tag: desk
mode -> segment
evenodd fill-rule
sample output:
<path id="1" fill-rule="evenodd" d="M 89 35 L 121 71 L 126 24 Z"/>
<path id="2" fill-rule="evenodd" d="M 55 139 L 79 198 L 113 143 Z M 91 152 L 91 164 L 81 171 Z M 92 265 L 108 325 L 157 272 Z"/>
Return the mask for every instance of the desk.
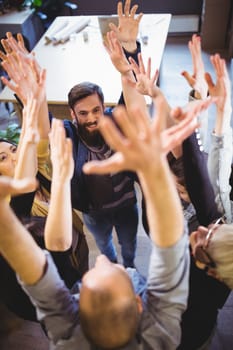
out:
<path id="1" fill-rule="evenodd" d="M 69 91 L 74 85 L 83 81 L 90 81 L 99 85 L 103 90 L 106 106 L 112 106 L 116 104 L 119 98 L 121 91 L 121 81 L 119 72 L 114 68 L 108 55 L 104 48 L 98 22 L 98 16 L 88 16 L 90 19 L 90 23 L 82 32 L 72 35 L 72 39 L 63 44 L 53 45 L 51 43 L 46 45 L 45 37 L 46 32 L 34 49 L 37 58 L 41 66 L 47 69 L 47 98 L 50 111 L 58 118 L 70 118 L 67 102 L 67 96 Z M 171 14 L 145 14 L 141 21 L 139 31 L 140 34 L 139 39 L 145 35 L 149 36 L 147 45 L 142 43 L 142 54 L 145 59 L 152 57 L 152 67 L 153 71 L 160 67 L 170 22 Z M 0 101 L 16 102 L 12 92 L 6 86 L 0 94 Z M 56 18 L 52 25 L 48 30 L 52 31 L 54 26 L 67 19 L 66 15 Z M 86 17 L 84 16 L 71 16 L 68 21 L 75 21 L 77 17 Z M 84 40 L 83 31 L 88 35 L 88 41 Z"/>

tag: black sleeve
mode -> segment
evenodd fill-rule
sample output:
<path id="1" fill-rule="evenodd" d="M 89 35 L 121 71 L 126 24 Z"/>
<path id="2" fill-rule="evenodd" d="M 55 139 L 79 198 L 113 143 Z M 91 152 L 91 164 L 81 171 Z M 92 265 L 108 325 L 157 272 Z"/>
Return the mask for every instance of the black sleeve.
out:
<path id="1" fill-rule="evenodd" d="M 125 55 L 127 59 L 130 57 L 132 57 L 138 64 L 138 53 L 142 52 L 141 51 L 141 46 L 140 42 L 137 41 L 137 48 L 135 52 L 133 53 L 127 51 L 123 48 Z M 123 92 L 122 92 L 118 101 L 118 104 L 121 105 L 125 105 L 124 97 L 123 96 Z"/>
<path id="2" fill-rule="evenodd" d="M 213 220 L 218 218 L 222 215 L 218 210 L 215 201 L 215 197 L 213 188 L 210 181 L 205 157 L 205 153 L 201 151 L 197 140 L 196 133 L 194 133 L 184 141 L 182 146 L 183 150 L 183 159 L 184 171 L 186 186 L 190 199 L 195 208 L 196 212 L 197 218 L 200 224 L 206 226 L 210 224 Z"/>
<path id="3" fill-rule="evenodd" d="M 12 198 L 10 202 L 10 205 L 16 216 L 20 218 L 21 217 L 27 217 L 31 215 L 31 211 L 35 195 L 36 191 L 20 195 Z"/>

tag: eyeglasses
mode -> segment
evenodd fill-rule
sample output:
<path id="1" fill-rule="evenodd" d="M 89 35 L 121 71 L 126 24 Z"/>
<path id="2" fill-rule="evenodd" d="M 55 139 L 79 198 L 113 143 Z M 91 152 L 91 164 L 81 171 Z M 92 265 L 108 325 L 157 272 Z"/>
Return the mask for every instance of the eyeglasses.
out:
<path id="1" fill-rule="evenodd" d="M 215 262 L 212 259 L 206 250 L 212 237 L 218 226 L 225 223 L 225 221 L 224 217 L 220 217 L 212 223 L 211 227 L 209 228 L 206 236 L 203 243 L 203 239 L 199 239 L 194 249 L 193 255 L 195 259 L 209 267 L 215 268 L 216 266 Z"/>

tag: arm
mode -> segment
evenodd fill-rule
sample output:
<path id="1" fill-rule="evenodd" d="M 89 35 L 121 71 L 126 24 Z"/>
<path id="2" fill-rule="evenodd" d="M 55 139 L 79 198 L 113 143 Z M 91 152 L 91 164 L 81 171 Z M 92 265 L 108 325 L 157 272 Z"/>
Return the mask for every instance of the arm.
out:
<path id="1" fill-rule="evenodd" d="M 19 179 L 26 177 L 35 177 L 37 170 L 37 145 L 39 141 L 39 136 L 38 132 L 37 123 L 38 122 L 37 117 L 39 109 L 39 105 L 37 100 L 30 98 L 27 102 L 23 110 L 23 119 L 24 119 L 22 131 L 22 135 L 21 135 L 17 151 L 17 163 L 15 169 L 15 173 L 14 178 Z"/>
<path id="2" fill-rule="evenodd" d="M 24 283 L 33 284 L 40 279 L 43 274 L 46 264 L 44 253 L 41 250 L 37 245 L 31 236 L 21 224 L 10 209 L 9 205 L 5 199 L 5 195 L 15 195 L 28 192 L 35 190 L 35 185 L 36 183 L 34 179 L 15 180 L 13 179 L 1 177 L 0 186 L 1 190 L 0 203 L 1 210 L 0 211 L 1 222 L 0 233 L 0 249 L 1 253 L 11 266 L 20 276 Z"/>
<path id="3" fill-rule="evenodd" d="M 5 48 L 6 54 L 0 51 L 0 57 L 2 61 L 2 66 L 8 74 L 10 81 L 4 77 L 1 78 L 3 83 L 9 87 L 19 98 L 24 105 L 26 103 L 27 97 L 32 93 L 34 96 L 45 72 L 45 70 L 41 69 L 33 53 L 30 53 L 25 49 L 22 37 L 19 33 L 17 42 L 10 33 L 7 33 L 7 39 L 2 40 L 3 47 Z M 44 94 L 40 94 L 41 102 L 39 116 L 39 122 L 38 126 L 41 139 L 48 138 L 48 135 L 50 128 L 48 117 L 48 108 L 46 98 L 45 85 L 44 88 Z"/>
<path id="4" fill-rule="evenodd" d="M 208 86 L 205 79 L 205 70 L 201 52 L 201 39 L 199 35 L 194 34 L 188 44 L 192 60 L 193 67 L 193 71 L 192 75 L 186 71 L 184 71 L 181 73 L 187 81 L 190 86 L 194 89 L 194 97 L 197 99 L 204 99 L 207 97 L 208 91 Z"/>
<path id="5" fill-rule="evenodd" d="M 129 59 L 132 68 L 136 77 L 136 82 L 134 83 L 128 79 L 124 78 L 125 82 L 125 89 L 130 86 L 131 90 L 133 86 L 135 91 L 133 96 L 131 91 L 132 99 L 131 97 L 131 103 L 132 107 L 135 103 L 135 100 L 139 100 L 137 93 L 141 95 L 147 95 L 151 97 L 154 106 L 156 106 L 157 100 L 158 99 L 162 101 L 163 105 L 162 113 L 164 114 L 164 120 L 166 120 L 164 127 L 169 127 L 175 124 L 174 120 L 171 116 L 170 111 L 171 113 L 171 108 L 167 100 L 161 90 L 156 84 L 158 76 L 158 70 L 151 76 L 151 60 L 149 57 L 146 70 L 141 54 L 138 54 L 138 63 L 132 58 Z M 173 155 L 178 159 L 181 155 L 182 151 L 181 150 L 181 145 L 172 150 Z M 130 92 L 127 94 L 130 95 Z"/>
<path id="6" fill-rule="evenodd" d="M 205 99 L 208 94 L 208 86 L 205 77 L 205 70 L 204 63 L 202 58 L 201 45 L 201 39 L 199 35 L 194 34 L 188 44 L 189 50 L 191 55 L 193 67 L 193 71 L 192 75 L 186 71 L 184 71 L 181 73 L 184 77 L 192 89 L 190 96 L 190 100 L 201 99 Z M 207 137 L 208 127 L 208 120 L 207 111 L 198 116 L 201 123 L 200 131 L 201 137 L 203 144 L 205 150 L 207 150 L 208 141 Z"/>
<path id="7" fill-rule="evenodd" d="M 124 101 L 128 112 L 133 105 L 134 107 L 136 100 L 139 105 L 144 105 L 146 111 L 146 102 L 144 96 L 138 92 L 135 88 L 136 80 L 129 62 L 126 57 L 123 50 L 121 45 L 116 36 L 114 32 L 107 32 L 107 44 L 106 49 L 115 68 L 120 72 L 121 76 L 123 95 Z"/>
<path id="8" fill-rule="evenodd" d="M 74 167 L 71 140 L 65 137 L 65 132 L 62 121 L 53 119 L 51 132 L 50 136 L 51 156 L 53 171 L 51 187 L 51 197 L 50 206 L 45 229 L 45 242 L 46 248 L 52 251 L 65 251 L 71 247 L 72 239 L 72 215 L 70 185 L 70 181 L 73 174 Z"/>
<path id="9" fill-rule="evenodd" d="M 124 64 L 128 67 L 128 60 L 131 55 L 137 62 L 137 55 L 141 49 L 140 44 L 137 40 L 138 33 L 139 29 L 139 25 L 143 14 L 141 13 L 136 16 L 138 5 L 131 6 L 131 0 L 126 0 L 123 8 L 122 2 L 118 2 L 117 10 L 118 18 L 118 26 L 116 26 L 112 23 L 110 27 L 112 31 L 111 36 L 111 40 L 108 32 L 105 44 L 105 46 L 109 54 L 113 64 L 118 71 L 122 74 L 124 74 Z M 123 89 L 123 93 L 120 98 L 118 104 L 127 104 L 127 96 Z M 117 42 L 119 46 L 118 51 L 112 52 L 113 46 L 113 39 Z M 135 80 L 133 74 L 129 70 L 129 79 Z M 116 59 L 113 58 L 115 54 Z M 124 90 L 124 84 L 123 87 Z"/>
<path id="10" fill-rule="evenodd" d="M 118 20 L 118 28 L 112 23 L 109 25 L 112 31 L 115 32 L 117 38 L 122 46 L 126 51 L 130 53 L 134 53 L 137 49 L 137 44 L 136 42 L 138 34 L 139 26 L 143 14 L 141 13 L 136 16 L 136 12 L 138 8 L 138 5 L 134 5 L 131 9 L 131 0 L 125 0 L 124 10 L 123 7 L 122 2 L 118 2 L 117 8 Z"/>
<path id="11" fill-rule="evenodd" d="M 17 160 L 15 168 L 14 179 L 23 179 L 27 177 L 34 178 L 37 172 L 37 146 L 39 139 L 38 129 L 37 124 L 38 120 L 37 119 L 39 107 L 38 101 L 32 98 L 32 95 L 28 100 L 23 110 L 23 118 L 24 120 L 19 143 L 17 150 Z M 30 216 L 31 210 L 35 195 L 35 191 L 31 193 L 22 194 L 16 197 L 11 198 L 10 204 L 12 208 L 18 217 L 26 216 Z"/>
<path id="12" fill-rule="evenodd" d="M 232 109 L 231 104 L 231 86 L 225 62 L 218 54 L 211 56 L 211 61 L 215 71 L 216 77 L 216 82 L 214 84 L 210 74 L 206 73 L 206 80 L 208 84 L 210 96 L 218 97 L 216 101 L 216 109 L 217 107 L 214 129 L 211 136 L 211 140 L 208 161 L 208 169 L 212 185 L 214 190 L 216 202 L 220 211 L 224 213 L 229 224 L 232 221 L 230 196 L 231 186 L 229 185 L 229 181 L 231 170 L 232 156 L 233 152 L 232 147 L 232 139 L 231 116 Z"/>
<path id="13" fill-rule="evenodd" d="M 5 199 L 6 196 L 29 192 L 35 190 L 35 179 L 30 179 L 18 180 L 7 178 L 1 176 L 0 181 L 0 218 L 1 222 L 0 229 L 0 252 L 17 274 L 25 291 L 32 299 L 34 304 L 40 311 L 37 315 L 39 319 L 44 321 L 50 338 L 56 343 L 60 339 L 65 339 L 69 338 L 73 327 L 78 323 L 78 305 L 76 300 L 71 296 L 69 291 L 65 286 L 58 273 L 50 255 L 42 250 L 21 223 L 14 215 Z"/>
<path id="14" fill-rule="evenodd" d="M 203 153 L 200 149 L 196 135 L 196 133 L 194 133 L 184 141 L 182 146 L 183 154 L 183 160 L 185 180 L 187 190 L 191 201 L 195 208 L 197 216 L 198 222 L 202 225 L 207 226 L 215 219 L 221 216 L 217 209 L 213 188 L 210 181 L 205 158 Z"/>

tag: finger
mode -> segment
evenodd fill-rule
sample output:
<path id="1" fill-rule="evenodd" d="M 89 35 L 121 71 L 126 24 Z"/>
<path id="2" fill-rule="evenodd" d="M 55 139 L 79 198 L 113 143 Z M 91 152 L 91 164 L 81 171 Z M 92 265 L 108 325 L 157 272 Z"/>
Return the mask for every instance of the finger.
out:
<path id="1" fill-rule="evenodd" d="M 1 50 L 0 52 L 0 58 L 2 61 L 6 60 L 6 56 Z"/>
<path id="2" fill-rule="evenodd" d="M 141 73 L 145 74 L 146 73 L 144 64 L 141 53 L 138 54 L 139 68 Z M 149 62 L 150 57 L 148 60 Z"/>
<path id="3" fill-rule="evenodd" d="M 136 75 L 140 74 L 140 70 L 138 65 L 135 60 L 131 57 L 128 58 L 130 59 L 128 59 L 133 70 Z"/>
<path id="4" fill-rule="evenodd" d="M 92 161 L 84 164 L 83 169 L 82 169 L 85 174 L 106 174 L 111 173 L 118 172 L 124 169 L 124 160 L 122 156 L 118 153 L 115 153 L 113 156 L 105 160 L 101 161 Z"/>
<path id="5" fill-rule="evenodd" d="M 156 70 L 151 80 L 152 80 L 153 85 L 156 84 L 157 81 L 159 76 L 159 71 L 157 68 Z"/>
<path id="6" fill-rule="evenodd" d="M 119 150 L 119 151 L 123 148 L 122 144 L 126 143 L 126 139 L 122 133 L 113 122 L 112 120 L 111 120 L 107 117 L 102 117 L 99 124 L 100 131 L 104 138 L 106 142 L 111 148 L 115 150 Z"/>
<path id="7" fill-rule="evenodd" d="M 136 19 L 138 23 L 139 24 L 143 16 L 143 14 L 141 11 L 140 15 L 139 13 Z"/>
<path id="8" fill-rule="evenodd" d="M 6 54 L 13 52 L 12 51 L 10 46 L 7 40 L 8 39 L 2 39 L 1 42 L 3 48 Z"/>
<path id="9" fill-rule="evenodd" d="M 130 15 L 133 19 L 135 15 L 138 8 L 138 5 L 137 4 L 133 6 L 130 11 Z"/>
<path id="10" fill-rule="evenodd" d="M 128 140 L 132 141 L 136 139 L 137 139 L 138 131 L 140 131 L 137 127 L 137 123 L 134 117 L 133 118 L 131 117 L 133 113 L 135 110 L 133 109 L 130 110 L 130 115 L 129 115 L 124 107 L 118 107 L 114 109 L 114 114 L 113 112 L 114 118 L 125 136 Z"/>
<path id="11" fill-rule="evenodd" d="M 26 49 L 23 37 L 21 33 L 17 33 L 17 38 L 18 44 L 21 49 L 23 53 L 27 54 L 30 52 Z"/>
<path id="12" fill-rule="evenodd" d="M 127 0 L 125 1 L 124 12 L 125 16 L 129 16 L 130 12 L 130 4 L 131 0 Z"/>
<path id="13" fill-rule="evenodd" d="M 47 73 L 46 69 L 42 69 L 40 73 L 39 80 L 38 82 L 41 89 L 40 90 L 41 93 L 43 93 L 45 88 L 46 83 L 46 79 Z"/>
<path id="14" fill-rule="evenodd" d="M 151 72 L 151 57 L 148 58 L 147 67 L 147 76 L 150 80 Z"/>
<path id="15" fill-rule="evenodd" d="M 118 32 L 118 28 L 115 24 L 111 22 L 110 24 L 109 22 L 109 25 L 110 29 L 116 33 Z"/>
<path id="16" fill-rule="evenodd" d="M 187 71 L 183 71 L 182 73 L 181 71 L 181 75 L 185 78 L 189 85 L 193 88 L 195 84 L 195 80 Z"/>
<path id="17" fill-rule="evenodd" d="M 205 79 L 208 86 L 209 91 L 211 91 L 214 87 L 215 86 L 211 76 L 207 71 L 205 74 Z"/>
<path id="18" fill-rule="evenodd" d="M 66 138 L 66 148 L 69 158 L 73 159 L 73 144 L 71 139 L 70 138 Z"/>
<path id="19" fill-rule="evenodd" d="M 173 149 L 178 146 L 189 136 L 200 126 L 200 124 L 194 116 L 193 116 L 183 120 L 183 121 L 176 125 L 171 127 L 168 129 L 164 130 L 163 134 L 167 136 L 165 137 L 168 138 L 169 142 L 165 145 L 164 150 L 165 153 L 167 153 Z"/>
<path id="20" fill-rule="evenodd" d="M 122 17 L 123 15 L 123 6 L 121 1 L 119 1 L 117 5 L 117 11 L 118 17 Z"/>
<path id="21" fill-rule="evenodd" d="M 1 79 L 2 83 L 6 86 L 11 90 L 16 93 L 18 90 L 18 85 L 10 81 L 5 77 L 1 77 Z"/>

